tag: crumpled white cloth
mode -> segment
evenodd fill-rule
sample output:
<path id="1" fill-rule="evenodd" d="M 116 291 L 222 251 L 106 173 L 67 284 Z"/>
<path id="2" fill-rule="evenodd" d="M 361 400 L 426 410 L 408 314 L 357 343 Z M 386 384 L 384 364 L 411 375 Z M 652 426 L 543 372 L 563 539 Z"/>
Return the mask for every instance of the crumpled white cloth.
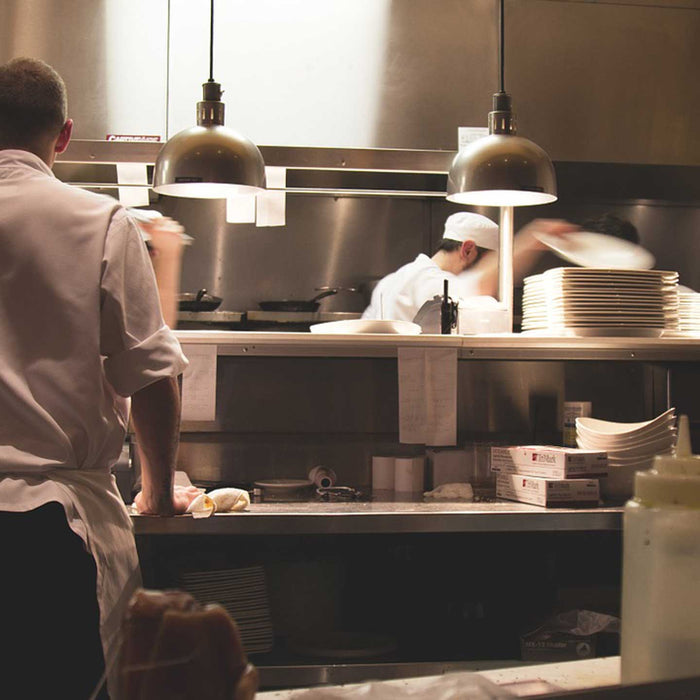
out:
<path id="1" fill-rule="evenodd" d="M 214 489 L 206 495 L 214 501 L 217 512 L 238 512 L 247 509 L 250 505 L 250 495 L 246 490 L 230 487 Z"/>
<path id="2" fill-rule="evenodd" d="M 207 493 L 202 493 L 195 498 L 188 507 L 187 512 L 191 514 L 196 518 L 208 517 L 212 515 L 216 512 L 239 512 L 247 509 L 250 505 L 250 495 L 246 490 L 230 487 L 215 489 Z"/>
<path id="3" fill-rule="evenodd" d="M 473 500 L 474 496 L 472 485 L 468 483 L 448 483 L 440 485 L 431 491 L 424 492 L 424 498 L 447 499 Z"/>

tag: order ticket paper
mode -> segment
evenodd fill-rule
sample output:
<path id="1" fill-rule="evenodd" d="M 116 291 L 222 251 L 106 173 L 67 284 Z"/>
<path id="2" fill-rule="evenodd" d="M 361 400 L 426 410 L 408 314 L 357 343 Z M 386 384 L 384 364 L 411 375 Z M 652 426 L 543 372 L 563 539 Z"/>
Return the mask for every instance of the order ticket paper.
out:
<path id="1" fill-rule="evenodd" d="M 190 363 L 183 373 L 182 386 L 182 411 L 181 416 L 183 421 L 214 421 L 216 413 L 217 345 L 187 345 L 183 347 L 183 351 Z"/>
<path id="2" fill-rule="evenodd" d="M 455 445 L 457 430 L 457 350 L 453 348 L 442 349 L 430 348 L 399 348 L 398 357 L 399 401 L 399 439 L 400 443 L 440 446 Z"/>

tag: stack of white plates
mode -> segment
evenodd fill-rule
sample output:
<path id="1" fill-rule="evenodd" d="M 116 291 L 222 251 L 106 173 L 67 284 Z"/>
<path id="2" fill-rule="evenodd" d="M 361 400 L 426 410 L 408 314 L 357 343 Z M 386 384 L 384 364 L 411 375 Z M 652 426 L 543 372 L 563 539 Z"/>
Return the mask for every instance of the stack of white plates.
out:
<path id="1" fill-rule="evenodd" d="M 681 332 L 700 333 L 700 293 L 689 291 L 683 291 L 679 290 L 679 329 Z"/>
<path id="2" fill-rule="evenodd" d="M 272 650 L 274 638 L 264 570 L 261 566 L 242 568 L 182 573 L 179 584 L 182 589 L 188 592 L 201 604 L 217 603 L 226 609 L 238 626 L 244 648 L 248 654 L 267 652 Z"/>
<path id="3" fill-rule="evenodd" d="M 594 268 L 553 268 L 541 274 L 526 278 L 524 285 L 522 331 L 542 334 L 584 336 L 635 336 L 658 337 L 666 330 L 678 330 L 679 306 L 677 289 L 678 273 L 668 271 Z"/>
<path id="4" fill-rule="evenodd" d="M 636 471 L 648 470 L 652 467 L 655 455 L 670 453 L 674 448 L 677 434 L 675 409 L 671 408 L 653 419 L 645 422 L 625 423 L 606 421 L 588 417 L 580 417 L 576 419 L 576 429 L 577 443 L 579 448 L 606 451 L 608 456 L 608 476 L 602 479 L 600 484 L 603 497 L 607 498 L 624 499 L 632 496 L 634 475 Z"/>

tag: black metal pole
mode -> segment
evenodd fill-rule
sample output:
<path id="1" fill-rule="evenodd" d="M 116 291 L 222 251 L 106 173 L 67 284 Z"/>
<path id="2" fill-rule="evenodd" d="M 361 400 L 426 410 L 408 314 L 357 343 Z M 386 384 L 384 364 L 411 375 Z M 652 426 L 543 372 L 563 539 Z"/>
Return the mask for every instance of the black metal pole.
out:
<path id="1" fill-rule="evenodd" d="M 500 0 L 499 5 L 499 91 L 503 94 L 505 91 L 505 34 L 504 11 L 504 0 Z"/>
<path id="2" fill-rule="evenodd" d="M 211 0 L 210 5 L 210 55 L 209 57 L 210 61 L 209 81 L 212 82 L 214 81 L 213 74 L 213 67 L 214 45 L 214 0 Z"/>

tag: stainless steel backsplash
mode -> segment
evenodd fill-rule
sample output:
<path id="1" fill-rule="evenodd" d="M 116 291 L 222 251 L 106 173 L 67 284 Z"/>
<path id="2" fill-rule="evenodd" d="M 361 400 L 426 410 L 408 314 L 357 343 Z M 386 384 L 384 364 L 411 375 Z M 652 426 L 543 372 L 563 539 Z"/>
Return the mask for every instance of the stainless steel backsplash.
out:
<path id="1" fill-rule="evenodd" d="M 260 144 L 455 150 L 458 126 L 485 126 L 492 95 L 499 87 L 497 2 L 493 0 L 229 0 L 215 3 L 214 76 L 224 87 L 228 123 Z M 540 144 L 555 160 L 700 165 L 700 142 L 696 137 L 696 116 L 700 111 L 700 92 L 695 88 L 700 55 L 700 0 L 605 0 L 505 0 L 505 87 L 512 95 L 520 133 Z M 170 135 L 193 124 L 202 84 L 209 75 L 209 1 L 203 0 L 5 0 L 0 5 L 0 62 L 17 55 L 32 55 L 50 61 L 66 78 L 77 139 L 103 139 L 108 133 Z"/>
<path id="2" fill-rule="evenodd" d="M 457 126 L 485 126 L 492 93 L 497 89 L 497 3 L 487 0 L 302 0 L 292 1 L 216 2 L 214 73 L 226 90 L 227 123 L 262 144 L 456 150 Z M 541 144 L 559 165 L 630 164 L 639 168 L 672 166 L 698 173 L 700 144 L 693 119 L 700 111 L 695 71 L 700 62 L 700 0 L 584 2 L 572 0 L 506 0 L 506 89 L 512 93 L 521 133 Z M 5 0 L 0 5 L 0 60 L 27 53 L 52 62 L 66 78 L 77 139 L 103 139 L 109 133 L 167 135 L 192 124 L 201 84 L 208 75 L 209 3 L 205 0 Z M 287 194 L 287 225 L 277 229 L 225 224 L 223 204 L 161 199 L 161 209 L 181 221 L 196 242 L 184 255 L 183 289 L 190 292 L 205 287 L 225 299 L 221 308 L 239 311 L 256 308 L 260 299 L 311 298 L 318 285 L 356 286 L 381 276 L 423 252 L 430 252 L 441 234 L 443 219 L 456 209 L 440 198 L 331 197 Z M 644 172 L 630 188 L 627 172 L 605 180 L 605 191 L 580 191 L 585 176 L 560 179 L 560 201 L 552 206 L 520 209 L 515 223 L 520 226 L 533 216 L 564 217 L 578 222 L 606 210 L 633 221 L 660 268 L 679 270 L 682 283 L 700 290 L 700 269 L 694 264 L 700 228 L 697 187 L 685 198 L 682 178 L 670 197 L 644 193 Z M 345 293 L 323 300 L 323 309 L 359 311 L 366 301 L 360 294 Z"/>

